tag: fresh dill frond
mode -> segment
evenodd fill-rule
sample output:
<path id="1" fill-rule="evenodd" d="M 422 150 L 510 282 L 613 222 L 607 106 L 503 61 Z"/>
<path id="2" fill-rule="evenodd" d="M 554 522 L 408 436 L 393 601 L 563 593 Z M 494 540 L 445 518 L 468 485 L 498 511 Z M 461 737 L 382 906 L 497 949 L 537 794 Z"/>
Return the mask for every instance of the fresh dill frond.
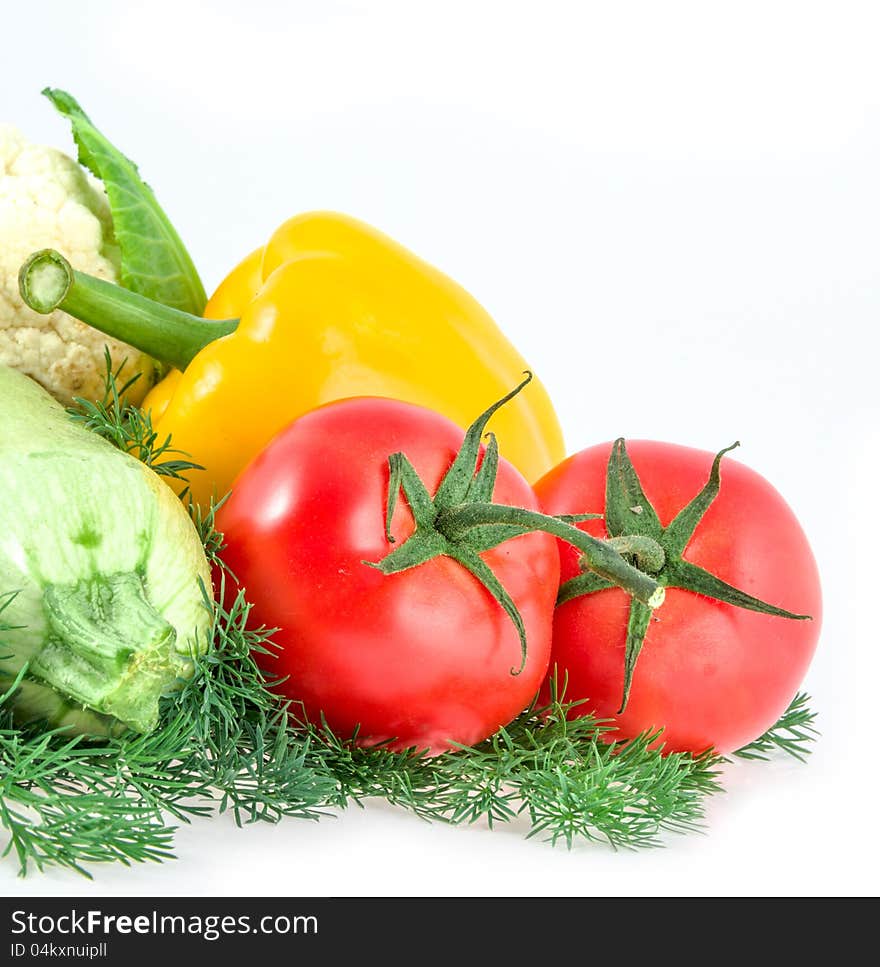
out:
<path id="1" fill-rule="evenodd" d="M 223 535 L 215 528 L 215 520 L 216 514 L 227 498 L 228 494 L 220 500 L 212 503 L 206 511 L 187 495 L 187 500 L 189 513 L 200 539 L 209 564 L 226 573 L 230 572 L 221 556 L 225 545 Z"/>
<path id="2" fill-rule="evenodd" d="M 89 876 L 85 864 L 115 861 L 127 863 L 173 858 L 171 847 L 175 828 L 166 824 L 148 801 L 117 795 L 104 780 L 107 771 L 99 761 L 104 758 L 79 737 L 65 739 L 59 731 L 47 731 L 40 734 L 15 729 L 9 716 L 5 716 L 0 733 L 0 818 L 10 837 L 3 854 L 15 853 L 23 875 L 31 863 L 40 870 L 49 865 L 60 865 Z"/>
<path id="3" fill-rule="evenodd" d="M 628 742 L 609 742 L 609 727 L 591 716 L 567 717 L 575 703 L 556 702 L 545 708 L 529 710 L 485 742 L 432 757 L 412 749 L 396 753 L 384 747 L 363 748 L 323 731 L 314 731 L 314 753 L 339 779 L 337 806 L 380 796 L 425 818 L 453 824 L 471 824 L 482 820 L 490 827 L 523 818 L 529 830 L 526 834 L 571 847 L 578 841 L 601 840 L 616 848 L 658 846 L 663 830 L 685 831 L 700 828 L 705 797 L 720 791 L 718 756 L 663 755 L 650 734 Z"/>
<path id="4" fill-rule="evenodd" d="M 816 714 L 809 707 L 810 696 L 805 693 L 798 693 L 777 723 L 756 740 L 734 753 L 738 757 L 744 759 L 768 760 L 773 752 L 783 752 L 803 762 L 811 752 L 810 744 L 818 738 L 820 732 L 815 728 Z"/>
<path id="5" fill-rule="evenodd" d="M 461 762 L 452 759 L 448 764 L 462 773 L 450 775 L 450 806 L 454 821 L 473 821 L 495 809 L 495 821 L 513 811 L 527 816 L 531 837 L 539 836 L 553 844 L 563 842 L 569 849 L 578 841 L 603 840 L 613 847 L 637 848 L 660 845 L 659 833 L 667 829 L 683 831 L 700 827 L 705 796 L 719 791 L 715 764 L 709 758 L 678 754 L 664 755 L 656 745 L 657 735 L 644 735 L 627 742 L 613 742 L 606 724 L 589 715 L 569 719 L 571 705 L 555 701 L 551 706 L 521 717 L 512 728 L 503 729 Z M 495 806 L 500 791 L 502 809 Z M 505 797 L 513 791 L 513 801 Z"/>
<path id="6" fill-rule="evenodd" d="M 310 755 L 311 737 L 291 727 L 286 702 L 269 687 L 274 683 L 259 667 L 254 656 L 273 653 L 272 629 L 248 627 L 250 608 L 242 590 L 237 592 L 227 610 L 220 604 L 213 604 L 215 617 L 210 650 L 198 660 L 197 671 L 174 704 L 180 713 L 189 717 L 199 751 L 199 775 L 220 794 L 220 811 L 231 809 L 238 824 L 260 820 L 277 821 L 284 817 L 316 819 L 326 812 L 322 807 L 335 795 L 335 780 Z M 225 598 L 225 575 L 221 575 L 220 602 Z"/>
<path id="7" fill-rule="evenodd" d="M 105 396 L 100 403 L 77 397 L 67 412 L 72 420 L 107 440 L 119 449 L 133 455 L 159 475 L 182 481 L 188 470 L 204 468 L 190 460 L 188 455 L 172 446 L 170 434 L 161 441 L 153 427 L 151 415 L 127 400 L 126 394 L 142 376 L 137 373 L 120 387 L 119 382 L 121 367 L 114 372 L 109 351 L 105 346 Z"/>

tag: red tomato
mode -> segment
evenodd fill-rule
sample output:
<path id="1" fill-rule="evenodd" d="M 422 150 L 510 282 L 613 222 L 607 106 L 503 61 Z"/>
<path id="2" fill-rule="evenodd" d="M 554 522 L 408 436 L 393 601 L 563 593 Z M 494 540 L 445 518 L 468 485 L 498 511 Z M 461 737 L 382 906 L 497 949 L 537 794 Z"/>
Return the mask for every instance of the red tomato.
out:
<path id="1" fill-rule="evenodd" d="M 274 675 L 290 676 L 281 687 L 289 698 L 302 702 L 309 719 L 319 723 L 321 714 L 338 736 L 349 737 L 357 727 L 363 743 L 393 740 L 391 748 L 418 747 L 440 753 L 452 743 L 476 744 L 510 721 L 533 700 L 547 670 L 559 565 L 555 539 L 543 533 L 522 535 L 480 555 L 512 596 L 524 620 L 528 642 L 527 660 L 520 674 L 521 644 L 512 620 L 475 578 L 450 557 L 437 557 L 420 566 L 386 576 L 362 562 L 380 560 L 413 533 L 413 517 L 404 497 L 399 501 L 392 520 L 393 546 L 385 537 L 385 512 L 389 480 L 388 455 L 402 450 L 432 495 L 463 441 L 463 432 L 443 416 L 415 405 L 379 398 L 358 398 L 332 403 L 295 420 L 243 471 L 217 516 L 217 528 L 225 534 L 224 560 L 248 593 L 254 622 L 282 629 L 273 638 L 282 648 L 276 659 L 257 658 Z M 500 460 L 494 500 L 537 510 L 535 493 L 510 463 Z"/>
<path id="2" fill-rule="evenodd" d="M 789 704 L 805 674 L 817 642 L 821 620 L 821 594 L 815 559 L 797 519 L 779 494 L 761 475 L 726 457 L 721 464 L 721 491 L 705 514 L 681 556 L 753 596 L 784 609 L 813 616 L 811 621 L 799 621 L 753 612 L 670 586 L 664 604 L 654 612 L 634 673 L 631 693 L 625 712 L 619 715 L 624 676 L 624 656 L 629 598 L 614 587 L 560 604 L 555 616 L 551 672 L 557 665 L 559 680 L 568 675 L 567 699 L 586 699 L 583 710 L 617 721 L 616 737 L 632 737 L 644 731 L 663 727 L 662 741 L 668 751 L 702 751 L 710 747 L 727 754 L 749 743 L 773 725 Z M 659 442 L 627 441 L 628 452 L 647 497 L 665 528 L 707 481 L 714 457 L 712 453 Z M 546 513 L 603 512 L 610 443 L 572 455 L 534 485 Z M 562 581 L 578 575 L 577 551 L 560 543 Z M 607 537 L 601 520 L 578 525 L 596 536 Z"/>

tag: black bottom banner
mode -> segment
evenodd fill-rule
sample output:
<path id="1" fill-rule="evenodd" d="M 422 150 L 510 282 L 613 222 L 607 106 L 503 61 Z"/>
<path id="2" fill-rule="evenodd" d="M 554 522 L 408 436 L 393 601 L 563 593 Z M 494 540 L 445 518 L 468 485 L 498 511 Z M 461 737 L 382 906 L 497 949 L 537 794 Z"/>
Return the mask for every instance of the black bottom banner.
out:
<path id="1" fill-rule="evenodd" d="M 86 964 L 163 967 L 214 965 L 317 964 L 326 967 L 357 963 L 382 967 L 442 963 L 465 966 L 492 959 L 510 962 L 560 962 L 563 956 L 600 964 L 654 954 L 674 949 L 676 965 L 706 964 L 706 948 L 723 946 L 726 955 L 755 953 L 754 931 L 733 931 L 720 925 L 741 913 L 742 901 L 726 900 L 721 910 L 706 911 L 704 903 L 689 900 L 643 902 L 602 897 L 574 898 L 225 898 L 6 898 L 0 898 L 0 965 Z M 809 951 L 816 940 L 815 931 L 794 939 L 789 931 L 777 930 L 761 939 L 762 961 Z M 852 929 L 859 925 L 855 911 L 838 904 L 837 910 Z M 755 911 L 766 917 L 766 900 Z"/>
<path id="2" fill-rule="evenodd" d="M 151 963 L 157 966 L 207 962 L 218 954 L 224 962 L 238 957 L 244 965 L 258 964 L 249 958 L 282 953 L 290 964 L 303 955 L 309 963 L 316 952 L 343 948 L 353 920 L 359 922 L 357 902 L 332 899 L 229 898 L 4 898 L 0 899 L 0 964 L 23 965 L 70 963 L 127 964 Z"/>

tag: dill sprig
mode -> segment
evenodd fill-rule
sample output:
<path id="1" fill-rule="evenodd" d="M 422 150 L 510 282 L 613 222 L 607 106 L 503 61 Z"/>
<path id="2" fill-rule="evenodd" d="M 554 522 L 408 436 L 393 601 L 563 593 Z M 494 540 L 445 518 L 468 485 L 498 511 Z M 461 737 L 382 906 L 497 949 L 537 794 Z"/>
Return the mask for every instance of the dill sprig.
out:
<path id="1" fill-rule="evenodd" d="M 124 360 L 114 372 L 109 349 L 105 346 L 105 398 L 99 402 L 77 397 L 67 412 L 72 420 L 107 440 L 119 449 L 132 454 L 159 475 L 183 481 L 183 474 L 190 469 L 204 469 L 189 459 L 187 454 L 172 447 L 170 434 L 161 441 L 152 425 L 151 415 L 129 401 L 128 392 L 142 376 L 138 373 L 120 386 L 119 382 Z"/>
<path id="2" fill-rule="evenodd" d="M 705 797 L 719 791 L 719 756 L 663 755 L 653 734 L 624 742 L 611 742 L 611 726 L 589 715 L 569 719 L 570 710 L 579 703 L 556 700 L 546 707 L 529 709 L 482 744 L 433 757 L 412 750 L 394 753 L 384 748 L 360 748 L 352 741 L 343 742 L 328 732 L 314 732 L 317 753 L 339 779 L 337 806 L 378 796 L 414 812 L 423 818 L 457 824 L 483 822 L 490 828 L 522 819 L 528 831 L 526 835 L 571 847 L 578 841 L 601 840 L 611 846 L 633 848 L 660 845 L 660 834 L 667 829 L 682 832 L 700 827 Z"/>
<path id="3" fill-rule="evenodd" d="M 272 629 L 251 627 L 250 606 L 242 591 L 225 607 L 225 587 L 219 588 L 216 601 L 202 589 L 212 616 L 209 647 L 178 694 L 163 700 L 158 728 L 147 736 L 129 732 L 98 742 L 35 725 L 17 729 L 12 718 L 12 698 L 27 668 L 0 697 L 0 823 L 9 836 L 3 855 L 15 854 L 21 873 L 57 864 L 88 876 L 93 863 L 162 861 L 173 857 L 175 825 L 229 810 L 238 824 L 294 817 L 315 820 L 337 810 L 379 797 L 429 820 L 455 824 L 482 823 L 490 827 L 517 822 L 527 836 L 570 847 L 579 842 L 601 841 L 616 849 L 658 846 L 664 833 L 700 829 L 707 797 L 718 792 L 724 759 L 716 755 L 663 754 L 658 733 L 615 743 L 610 724 L 588 715 L 569 718 L 573 705 L 556 696 L 545 708 L 531 707 L 484 743 L 432 757 L 418 750 L 393 751 L 386 746 L 363 748 L 355 736 L 341 737 L 302 720 L 295 706 L 282 699 L 254 656 L 273 650 Z M 179 480 L 194 464 L 154 432 L 149 415 L 124 400 L 130 383 L 119 388 L 108 358 L 107 397 L 101 405 L 80 400 L 71 417 L 164 475 Z M 745 758 L 765 758 L 778 751 L 803 759 L 816 733 L 806 696 L 799 695 L 774 728 L 737 754 Z M 220 555 L 224 542 L 214 525 L 215 506 L 204 513 L 190 501 L 190 511 L 208 556 L 225 582 Z M 0 594 L 0 647 L 4 629 L 2 613 L 15 594 Z"/>
<path id="4" fill-rule="evenodd" d="M 805 693 L 798 693 L 777 723 L 756 740 L 736 752 L 736 756 L 743 759 L 768 760 L 774 752 L 783 752 L 803 762 L 811 752 L 810 744 L 820 735 L 815 726 L 816 713 L 809 709 L 810 696 Z"/>

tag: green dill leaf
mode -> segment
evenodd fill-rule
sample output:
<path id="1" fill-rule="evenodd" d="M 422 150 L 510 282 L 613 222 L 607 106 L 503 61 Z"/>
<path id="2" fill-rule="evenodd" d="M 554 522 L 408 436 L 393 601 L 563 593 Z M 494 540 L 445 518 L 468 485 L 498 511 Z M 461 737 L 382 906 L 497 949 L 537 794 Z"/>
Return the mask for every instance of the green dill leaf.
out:
<path id="1" fill-rule="evenodd" d="M 572 719 L 567 717 L 575 703 L 555 702 L 545 709 L 531 708 L 485 742 L 432 757 L 415 750 L 396 752 L 384 747 L 366 749 L 322 730 L 314 730 L 314 754 L 339 780 L 337 807 L 379 796 L 426 819 L 454 824 L 485 822 L 488 827 L 523 820 L 528 834 L 570 847 L 578 842 L 601 841 L 615 848 L 657 847 L 665 831 L 684 832 L 701 828 L 705 798 L 720 791 L 719 772 L 721 761 L 717 756 L 663 755 L 651 734 L 622 744 L 609 741 L 610 725 L 588 715 Z"/>
<path id="2" fill-rule="evenodd" d="M 200 470 L 204 468 L 188 459 L 188 455 L 172 447 L 170 435 L 161 441 L 152 425 L 151 415 L 127 400 L 126 393 L 142 375 L 138 373 L 120 387 L 119 382 L 121 367 L 114 372 L 109 351 L 105 346 L 105 398 L 98 403 L 78 397 L 67 411 L 71 419 L 110 442 L 119 449 L 131 454 L 153 470 L 157 475 L 183 481 L 185 472 L 194 469 Z M 210 519 L 213 524 L 213 511 Z"/>
<path id="3" fill-rule="evenodd" d="M 818 738 L 819 732 L 815 727 L 816 713 L 809 709 L 810 696 L 805 693 L 798 693 L 778 722 L 760 737 L 734 753 L 738 758 L 768 760 L 774 752 L 783 752 L 803 762 L 811 752 L 810 745 Z"/>

